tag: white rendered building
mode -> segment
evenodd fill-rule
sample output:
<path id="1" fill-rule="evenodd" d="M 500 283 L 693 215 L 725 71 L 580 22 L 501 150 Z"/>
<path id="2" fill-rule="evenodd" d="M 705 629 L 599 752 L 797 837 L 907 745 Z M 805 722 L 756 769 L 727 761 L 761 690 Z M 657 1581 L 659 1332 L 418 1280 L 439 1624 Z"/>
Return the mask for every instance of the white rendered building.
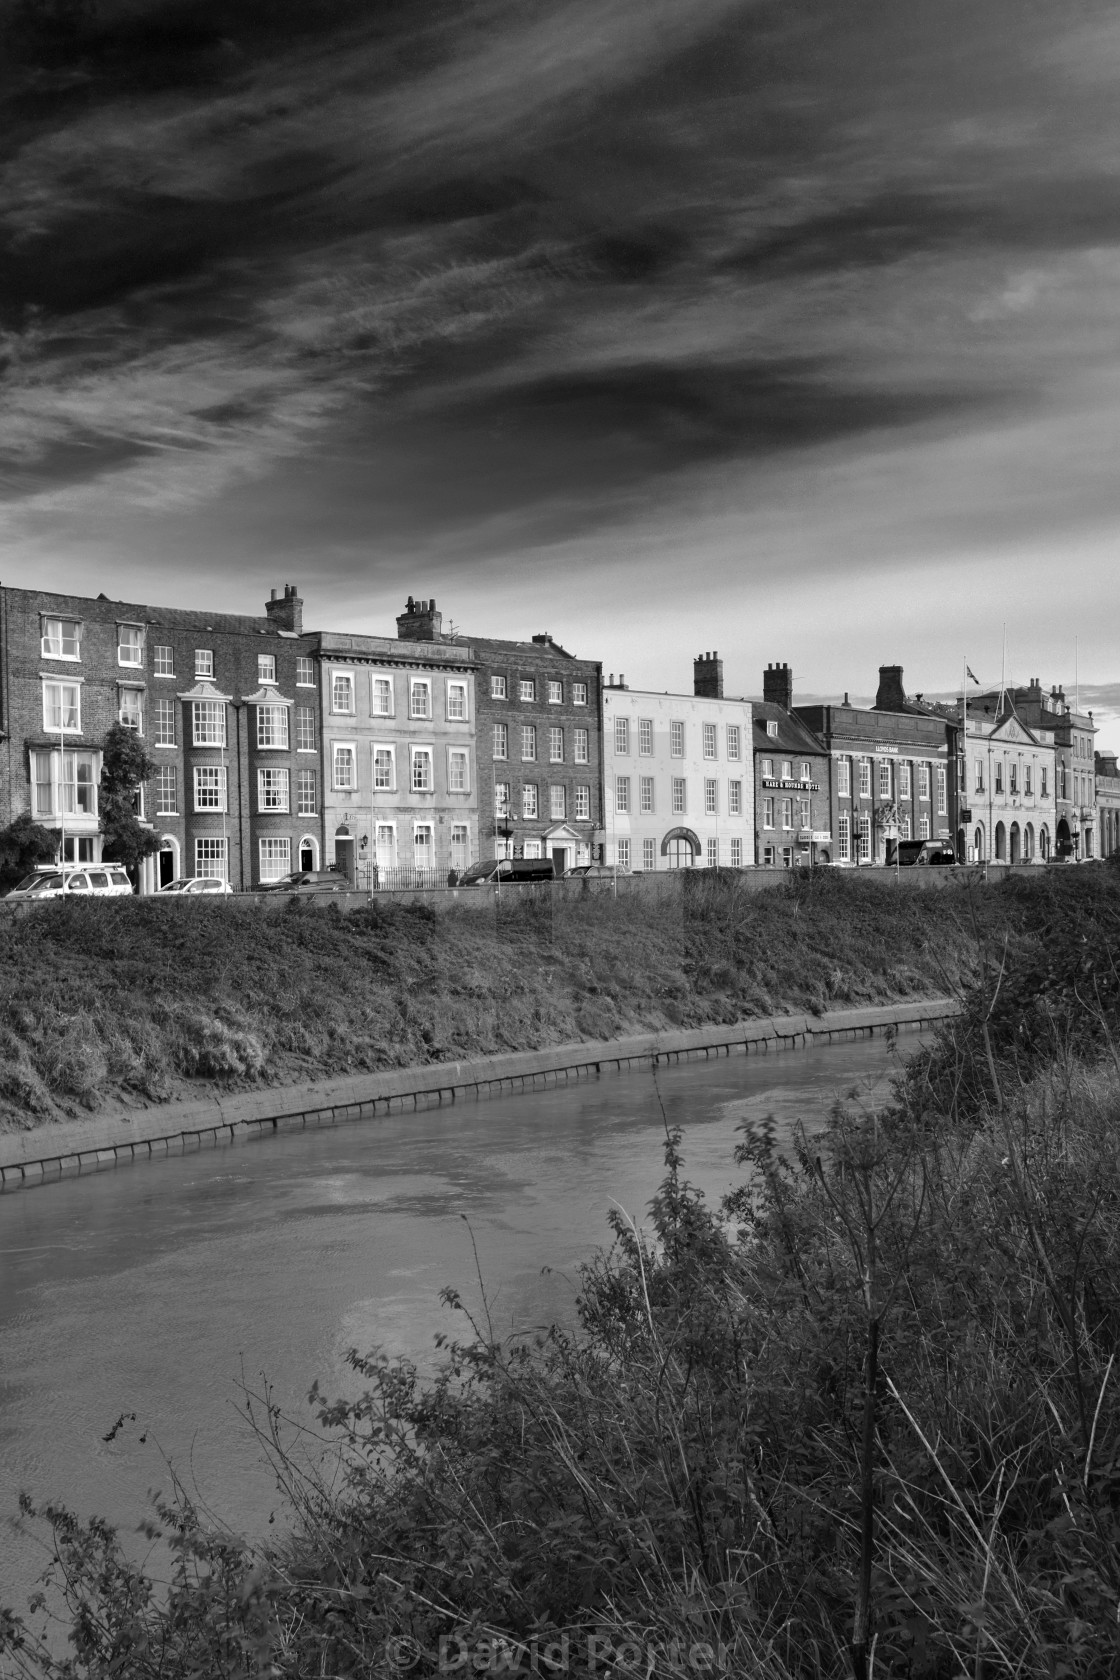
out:
<path id="1" fill-rule="evenodd" d="M 666 694 L 628 689 L 621 678 L 603 687 L 603 731 L 605 862 L 643 872 L 695 866 L 743 867 L 754 864 L 754 791 L 751 702 L 722 698 L 722 662 L 713 653 L 695 660 L 695 694 Z"/>

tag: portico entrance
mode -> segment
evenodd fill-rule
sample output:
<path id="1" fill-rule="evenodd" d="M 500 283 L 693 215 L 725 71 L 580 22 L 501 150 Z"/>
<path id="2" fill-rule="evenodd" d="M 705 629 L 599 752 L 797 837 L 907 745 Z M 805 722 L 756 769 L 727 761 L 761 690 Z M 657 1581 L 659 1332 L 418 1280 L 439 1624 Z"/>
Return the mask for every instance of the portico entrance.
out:
<path id="1" fill-rule="evenodd" d="M 682 826 L 669 830 L 662 840 L 660 849 L 669 869 L 675 869 L 693 867 L 701 855 L 701 846 L 698 836 L 692 831 Z"/>

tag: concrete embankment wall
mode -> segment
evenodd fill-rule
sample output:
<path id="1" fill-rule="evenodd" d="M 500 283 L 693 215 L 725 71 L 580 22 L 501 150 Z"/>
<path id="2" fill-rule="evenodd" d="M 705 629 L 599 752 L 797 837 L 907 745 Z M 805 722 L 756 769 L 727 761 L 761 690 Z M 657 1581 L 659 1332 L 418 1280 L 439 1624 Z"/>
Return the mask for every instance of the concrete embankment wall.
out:
<path id="1" fill-rule="evenodd" d="M 809 1043 L 866 1037 L 891 1027 L 914 1029 L 956 1013 L 957 1005 L 947 998 L 754 1020 L 724 1025 L 573 1044 L 452 1063 L 439 1063 L 178 1104 L 103 1114 L 0 1135 L 0 1188 L 11 1190 L 169 1153 L 180 1153 L 280 1132 L 368 1119 L 385 1114 L 543 1087 L 614 1071 L 646 1068 L 687 1059 L 799 1047 Z"/>

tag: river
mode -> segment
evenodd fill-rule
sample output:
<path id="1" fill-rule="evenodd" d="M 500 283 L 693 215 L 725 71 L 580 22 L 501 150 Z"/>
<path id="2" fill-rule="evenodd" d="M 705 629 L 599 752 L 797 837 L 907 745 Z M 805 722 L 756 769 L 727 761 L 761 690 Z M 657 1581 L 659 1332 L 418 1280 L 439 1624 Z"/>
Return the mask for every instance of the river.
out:
<path id="1" fill-rule="evenodd" d="M 609 1238 L 605 1216 L 617 1204 L 641 1222 L 661 1175 L 665 1117 L 683 1127 L 687 1176 L 713 1200 L 741 1179 L 732 1159 L 739 1124 L 771 1113 L 786 1135 L 795 1121 L 820 1122 L 837 1092 L 883 1090 L 897 1062 L 878 1038 L 758 1056 L 723 1058 L 601 1079 L 163 1159 L 6 1195 L 0 1203 L 0 1602 L 21 1607 L 44 1561 L 13 1523 L 21 1488 L 37 1502 L 58 1498 L 84 1517 L 97 1512 L 131 1533 L 147 1510 L 147 1489 L 168 1487 L 168 1459 L 196 1498 L 236 1530 L 259 1535 L 284 1510 L 242 1411 L 241 1379 L 258 1391 L 265 1376 L 287 1414 L 310 1423 L 306 1397 L 313 1380 L 335 1395 L 347 1389 L 346 1349 L 381 1347 L 431 1365 L 434 1335 L 467 1328 L 438 1298 L 448 1284 L 478 1307 L 475 1247 L 495 1329 L 502 1333 L 570 1319 L 579 1263 Z M 105 1441 L 121 1413 L 137 1415 Z M 907 1034 L 898 1041 L 904 1055 L 918 1042 Z"/>

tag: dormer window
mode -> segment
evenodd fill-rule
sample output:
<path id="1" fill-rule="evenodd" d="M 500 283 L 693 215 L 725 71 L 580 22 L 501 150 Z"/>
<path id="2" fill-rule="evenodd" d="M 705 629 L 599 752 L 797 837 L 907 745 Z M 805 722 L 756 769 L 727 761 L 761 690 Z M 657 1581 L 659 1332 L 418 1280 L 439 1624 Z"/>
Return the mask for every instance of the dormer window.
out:
<path id="1" fill-rule="evenodd" d="M 80 624 L 76 621 L 57 618 L 44 618 L 42 622 L 41 651 L 43 657 L 76 661 L 80 659 Z"/>
<path id="2" fill-rule="evenodd" d="M 777 738 L 778 732 L 778 725 L 777 720 L 767 720 L 766 727 L 768 737 Z"/>

